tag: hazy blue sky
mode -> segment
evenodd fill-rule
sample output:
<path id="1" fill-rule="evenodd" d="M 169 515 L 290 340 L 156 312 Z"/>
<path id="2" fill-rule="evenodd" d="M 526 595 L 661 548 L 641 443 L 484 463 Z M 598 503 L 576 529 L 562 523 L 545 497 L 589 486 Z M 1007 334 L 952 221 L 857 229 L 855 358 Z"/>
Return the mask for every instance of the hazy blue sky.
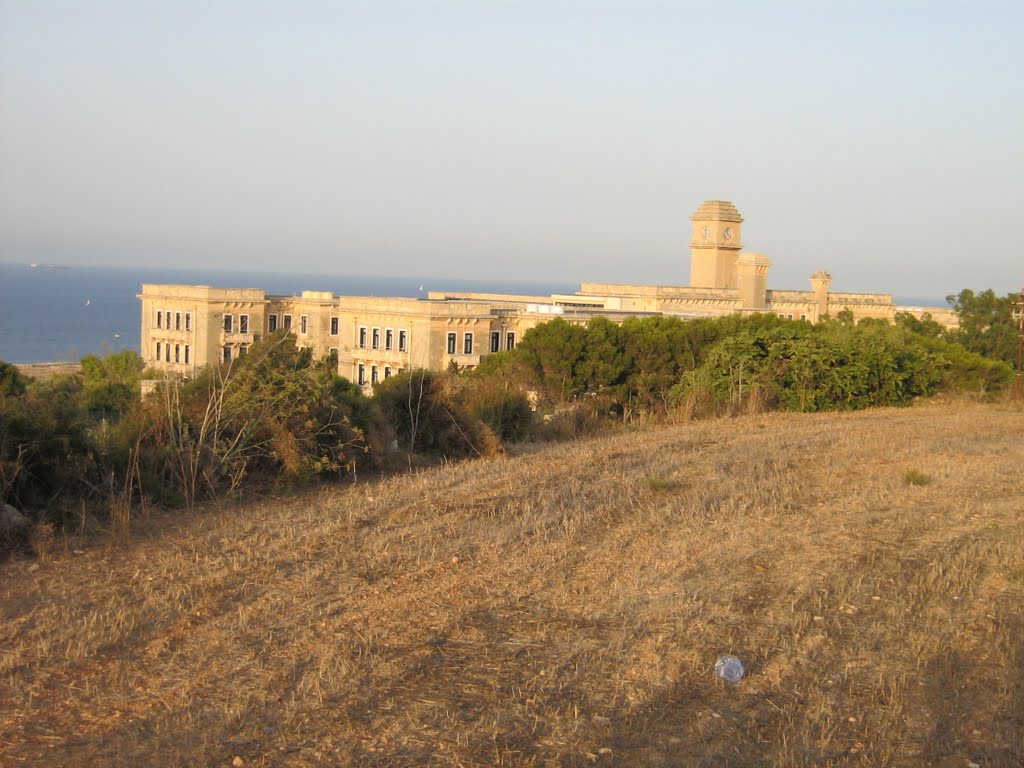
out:
<path id="1" fill-rule="evenodd" d="M 704 199 L 730 199 L 745 217 L 743 245 L 771 257 L 770 287 L 801 288 L 819 267 L 831 270 L 836 290 L 890 291 L 903 296 L 939 297 L 964 287 L 1017 291 L 1024 282 L 1018 231 L 1024 188 L 1024 2 L 913 0 L 812 1 L 496 0 L 366 0 L 0 0 L 0 259 L 114 265 L 206 266 L 344 273 L 687 283 L 691 214 Z"/>

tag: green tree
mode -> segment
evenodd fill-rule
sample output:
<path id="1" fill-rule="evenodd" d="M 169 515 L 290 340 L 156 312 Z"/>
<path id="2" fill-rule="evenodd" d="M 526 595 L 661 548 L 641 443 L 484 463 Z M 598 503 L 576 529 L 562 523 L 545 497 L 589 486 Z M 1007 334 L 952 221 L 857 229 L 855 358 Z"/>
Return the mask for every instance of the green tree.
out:
<path id="1" fill-rule="evenodd" d="M 585 382 L 580 374 L 579 368 L 584 358 L 588 331 L 584 327 L 567 322 L 560 317 L 549 322 L 536 326 L 525 333 L 516 351 L 543 390 L 557 402 L 565 402 L 584 391 Z"/>
<path id="2" fill-rule="evenodd" d="M 0 397 L 20 396 L 24 394 L 28 385 L 28 381 L 20 372 L 17 367 L 0 359 Z"/>
<path id="3" fill-rule="evenodd" d="M 586 325 L 583 354 L 576 367 L 576 376 L 584 388 L 593 392 L 609 391 L 614 397 L 622 397 L 620 392 L 631 364 L 626 349 L 626 333 L 621 325 L 599 316 L 594 318 Z"/>
<path id="4" fill-rule="evenodd" d="M 956 363 L 940 355 L 942 341 L 918 335 L 882 320 L 861 322 L 855 325 L 839 320 L 813 326 L 804 322 L 754 323 L 739 326 L 715 344 L 698 370 L 684 378 L 672 394 L 677 401 L 709 398 L 721 408 L 735 409 L 751 407 L 804 411 L 841 410 L 884 405 L 906 405 L 917 397 L 932 394 L 948 377 L 946 371 Z"/>
<path id="5" fill-rule="evenodd" d="M 1016 294 L 1010 294 L 999 298 L 991 288 L 976 294 L 971 289 L 964 289 L 959 294 L 947 296 L 947 301 L 951 304 L 959 319 L 959 327 L 949 332 L 947 338 L 960 344 L 969 351 L 1011 364 L 1015 364 L 1018 329 L 1012 318 Z"/>
<path id="6" fill-rule="evenodd" d="M 905 329 L 919 336 L 923 336 L 933 338 L 940 338 L 944 336 L 946 332 L 946 328 L 940 323 L 934 320 L 930 313 L 924 313 L 920 319 L 907 312 L 898 312 L 894 317 L 894 322 L 897 326 Z"/>
<path id="7" fill-rule="evenodd" d="M 90 489 L 96 482 L 96 463 L 86 422 L 82 417 L 77 400 L 77 383 L 65 378 L 43 383 L 27 380 L 12 366 L 0 360 L 0 493 L 5 501 L 21 508 L 48 510 L 58 523 L 81 498 L 92 494 Z"/>
<path id="8" fill-rule="evenodd" d="M 81 392 L 82 407 L 87 411 L 107 415 L 119 415 L 125 413 L 131 405 L 139 396 L 139 384 L 144 367 L 144 362 L 138 354 L 130 350 L 111 354 L 102 359 L 94 355 L 87 355 L 81 359 L 83 385 Z"/>

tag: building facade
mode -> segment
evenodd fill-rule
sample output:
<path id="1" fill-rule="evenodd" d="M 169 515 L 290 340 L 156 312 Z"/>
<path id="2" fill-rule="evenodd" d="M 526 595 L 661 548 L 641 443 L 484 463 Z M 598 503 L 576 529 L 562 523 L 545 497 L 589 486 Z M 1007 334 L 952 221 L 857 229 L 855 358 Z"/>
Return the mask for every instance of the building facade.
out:
<path id="1" fill-rule="evenodd" d="M 141 355 L 149 366 L 173 375 L 192 377 L 203 366 L 227 362 L 246 353 L 251 345 L 281 328 L 293 332 L 299 346 L 310 348 L 315 358 L 336 360 L 338 373 L 367 388 L 395 374 L 410 368 L 474 368 L 484 356 L 513 348 L 527 330 L 556 316 L 579 324 L 601 315 L 619 323 L 628 316 L 669 315 L 687 318 L 770 312 L 786 318 L 813 322 L 848 311 L 854 319 L 877 318 L 892 321 L 900 311 L 920 318 L 926 314 L 946 326 L 956 326 L 956 316 L 949 308 L 897 306 L 889 294 L 832 292 L 830 274 L 822 269 L 810 277 L 810 290 L 773 290 L 768 287 L 769 258 L 763 254 L 742 252 L 741 240 L 742 217 L 731 202 L 706 200 L 691 217 L 692 224 L 690 285 L 685 287 L 584 282 L 577 293 L 533 296 L 474 293 L 430 292 L 425 299 L 337 296 L 330 292 L 309 290 L 298 296 L 267 295 L 260 289 L 226 289 L 203 286 L 143 284 L 141 294 Z"/>

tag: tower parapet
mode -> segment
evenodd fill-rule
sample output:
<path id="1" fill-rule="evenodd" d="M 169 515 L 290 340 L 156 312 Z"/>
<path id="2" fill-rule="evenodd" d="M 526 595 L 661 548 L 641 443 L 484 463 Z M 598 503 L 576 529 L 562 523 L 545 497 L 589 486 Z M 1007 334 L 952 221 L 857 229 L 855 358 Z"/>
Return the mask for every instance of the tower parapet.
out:
<path id="1" fill-rule="evenodd" d="M 832 279 L 831 273 L 823 269 L 817 271 L 810 277 L 810 281 L 815 301 L 817 305 L 817 318 L 822 318 L 829 314 L 829 290 Z"/>
<path id="2" fill-rule="evenodd" d="M 764 310 L 767 306 L 767 275 L 772 263 L 764 254 L 756 253 L 745 253 L 738 256 L 736 264 L 738 287 L 743 309 Z"/>

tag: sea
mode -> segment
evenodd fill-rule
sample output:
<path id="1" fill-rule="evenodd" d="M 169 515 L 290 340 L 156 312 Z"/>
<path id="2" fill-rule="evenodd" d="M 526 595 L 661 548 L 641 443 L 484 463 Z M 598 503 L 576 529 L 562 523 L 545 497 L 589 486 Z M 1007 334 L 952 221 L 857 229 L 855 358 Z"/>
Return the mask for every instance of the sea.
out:
<path id="1" fill-rule="evenodd" d="M 304 290 L 334 291 L 335 295 L 423 297 L 432 290 L 505 293 L 547 296 L 553 293 L 575 292 L 580 286 L 568 283 L 470 279 L 421 276 L 379 276 L 198 269 L 63 266 L 0 262 L 0 360 L 12 363 L 77 362 L 88 353 L 103 356 L 115 352 L 140 349 L 141 311 L 138 297 L 143 283 L 205 285 L 223 288 L 263 288 L 268 294 L 297 295 Z"/>
<path id="2" fill-rule="evenodd" d="M 546 296 L 555 293 L 574 293 L 580 286 L 562 282 L 515 281 L 417 276 L 379 276 L 285 272 L 137 267 L 92 267 L 0 262 L 0 360 L 14 363 L 77 362 L 88 353 L 102 356 L 115 352 L 140 349 L 141 313 L 138 296 L 142 283 L 204 285 L 222 288 L 263 288 L 268 294 L 297 295 L 304 290 L 334 291 L 335 295 L 425 297 L 430 290 L 482 292 Z M 896 304 L 915 306 L 946 306 L 945 300 L 895 297 Z"/>

